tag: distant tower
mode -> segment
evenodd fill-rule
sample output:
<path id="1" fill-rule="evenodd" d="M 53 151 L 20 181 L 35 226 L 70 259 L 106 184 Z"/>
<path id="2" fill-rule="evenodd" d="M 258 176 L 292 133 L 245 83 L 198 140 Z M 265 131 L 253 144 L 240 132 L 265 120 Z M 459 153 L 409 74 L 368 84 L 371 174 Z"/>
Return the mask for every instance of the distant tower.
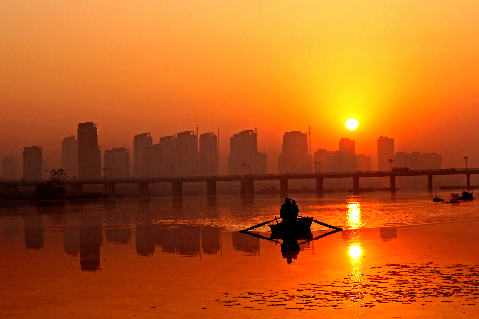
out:
<path id="1" fill-rule="evenodd" d="M 279 174 L 290 173 L 308 173 L 312 172 L 308 143 L 308 135 L 299 131 L 284 132 L 283 139 L 282 152 L 279 156 L 278 162 Z"/>
<path id="2" fill-rule="evenodd" d="M 213 132 L 209 132 L 200 135 L 199 142 L 199 147 L 200 169 L 200 175 L 209 176 L 213 176 L 218 175 L 218 151 L 217 144 L 218 146 L 217 137 Z"/>
<path id="3" fill-rule="evenodd" d="M 231 175 L 258 174 L 267 174 L 267 157 L 266 153 L 261 153 L 257 151 L 257 133 L 252 130 L 246 130 L 233 135 L 230 139 L 230 153 L 228 156 L 228 173 Z"/>
<path id="4" fill-rule="evenodd" d="M 78 142 L 74 134 L 69 137 L 65 138 L 62 142 L 62 168 L 70 179 L 78 176 Z"/>
<path id="5" fill-rule="evenodd" d="M 9 180 L 14 180 L 19 178 L 19 164 L 18 160 L 12 157 L 7 157 L 3 158 L 3 175 L 4 179 Z"/>
<path id="6" fill-rule="evenodd" d="M 23 156 L 23 178 L 28 181 L 37 181 L 42 180 L 43 167 L 42 164 L 42 148 L 38 146 L 33 146 L 31 147 L 24 147 Z"/>
<path id="7" fill-rule="evenodd" d="M 378 162 L 378 170 L 381 171 L 385 171 L 390 170 L 390 160 L 394 160 L 395 158 L 394 147 L 394 138 L 390 138 L 382 136 L 380 136 L 377 140 Z M 399 164 L 395 162 L 396 166 Z"/>
<path id="8" fill-rule="evenodd" d="M 152 146 L 153 140 L 149 133 L 143 133 L 134 136 L 133 146 L 134 160 L 134 177 L 144 177 L 149 175 L 147 171 L 147 166 L 145 162 L 146 155 L 146 151 L 148 147 Z"/>
<path id="9" fill-rule="evenodd" d="M 79 123 L 77 132 L 78 140 L 78 175 L 80 179 L 101 179 L 101 152 L 98 146 L 98 130 L 96 126 L 93 122 L 87 122 L 85 123 Z"/>

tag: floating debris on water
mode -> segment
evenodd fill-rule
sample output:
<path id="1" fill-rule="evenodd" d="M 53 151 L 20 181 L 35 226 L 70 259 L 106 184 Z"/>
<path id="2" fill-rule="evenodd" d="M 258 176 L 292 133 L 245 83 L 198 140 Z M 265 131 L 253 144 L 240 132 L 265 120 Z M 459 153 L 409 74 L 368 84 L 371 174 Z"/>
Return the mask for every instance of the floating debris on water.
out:
<path id="1" fill-rule="evenodd" d="M 461 306 L 476 306 L 479 298 L 479 265 L 468 265 L 458 264 L 442 266 L 430 262 L 422 264 L 390 264 L 369 268 L 368 273 L 351 275 L 342 280 L 320 283 L 305 283 L 289 290 L 258 292 L 247 292 L 236 295 L 225 293 L 225 299 L 216 300 L 227 306 L 241 306 L 246 309 L 260 309 L 264 306 L 281 307 L 292 310 L 312 310 L 322 307 L 340 309 L 344 306 L 354 304 L 359 307 L 366 307 L 370 308 L 389 303 L 398 303 L 406 305 L 418 302 L 422 305 L 435 301 L 445 303 L 455 303 Z"/>

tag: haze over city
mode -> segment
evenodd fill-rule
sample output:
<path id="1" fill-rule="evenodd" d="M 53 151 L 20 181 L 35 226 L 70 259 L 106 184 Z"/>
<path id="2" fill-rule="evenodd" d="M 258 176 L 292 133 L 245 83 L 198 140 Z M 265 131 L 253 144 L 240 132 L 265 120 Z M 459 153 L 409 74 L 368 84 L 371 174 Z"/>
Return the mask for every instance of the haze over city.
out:
<path id="1" fill-rule="evenodd" d="M 356 140 L 356 153 L 371 156 L 375 169 L 377 160 L 376 141 L 379 136 L 394 137 L 396 151 L 438 152 L 443 155 L 443 167 L 464 167 L 464 156 L 469 156 L 469 167 L 479 166 L 477 126 L 479 99 L 479 52 L 477 15 L 479 5 L 478 1 L 434 2 L 403 1 L 394 3 L 375 1 L 364 2 L 344 1 L 282 1 L 270 2 L 245 1 L 234 3 L 220 1 L 198 2 L 189 1 L 171 2 L 143 1 L 132 6 L 128 1 L 107 2 L 103 1 L 71 3 L 54 0 L 46 2 L 3 1 L 0 5 L 0 62 L 0 109 L 2 116 L 0 128 L 0 157 L 12 156 L 20 160 L 24 146 L 40 145 L 51 167 L 61 167 L 61 140 L 76 133 L 77 123 L 92 121 L 98 125 L 99 145 L 105 150 L 120 147 L 133 148 L 133 135 L 149 131 L 156 144 L 160 137 L 184 131 L 220 132 L 221 171 L 225 173 L 230 137 L 237 132 L 258 128 L 258 150 L 268 154 L 268 171 L 276 172 L 284 132 L 312 130 L 312 152 L 319 148 L 336 150 L 341 137 Z M 352 116 L 359 121 L 358 129 L 351 131 L 346 128 L 345 121 Z"/>

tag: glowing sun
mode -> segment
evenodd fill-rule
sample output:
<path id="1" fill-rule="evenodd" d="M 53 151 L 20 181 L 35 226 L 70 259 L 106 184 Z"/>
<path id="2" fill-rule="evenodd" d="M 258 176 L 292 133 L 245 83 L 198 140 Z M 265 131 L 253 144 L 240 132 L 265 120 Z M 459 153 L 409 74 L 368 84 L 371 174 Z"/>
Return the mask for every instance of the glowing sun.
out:
<path id="1" fill-rule="evenodd" d="M 349 118 L 346 122 L 346 126 L 349 130 L 353 130 L 357 128 L 358 126 L 358 122 L 357 120 L 353 118 Z"/>

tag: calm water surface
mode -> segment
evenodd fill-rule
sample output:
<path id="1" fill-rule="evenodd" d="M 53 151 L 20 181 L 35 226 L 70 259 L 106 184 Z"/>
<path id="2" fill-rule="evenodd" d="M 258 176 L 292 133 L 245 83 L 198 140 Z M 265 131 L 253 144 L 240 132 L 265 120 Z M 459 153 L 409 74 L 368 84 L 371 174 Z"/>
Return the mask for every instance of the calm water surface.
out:
<path id="1" fill-rule="evenodd" d="M 413 317 L 456 317 L 473 316 L 478 309 L 479 287 L 479 251 L 476 245 L 479 227 L 478 201 L 451 204 L 433 203 L 431 194 L 399 192 L 395 195 L 377 192 L 353 196 L 349 194 L 328 194 L 321 198 L 310 195 L 295 195 L 301 214 L 332 225 L 343 227 L 344 231 L 328 235 L 330 229 L 313 223 L 313 235 L 320 238 L 311 242 L 299 241 L 300 251 L 282 251 L 281 243 L 236 232 L 279 215 L 279 207 L 283 200 L 278 196 L 260 196 L 243 201 L 237 196 L 219 196 L 216 202 L 209 202 L 203 197 L 185 197 L 182 203 L 172 203 L 170 198 L 119 199 L 54 206 L 0 207 L 0 310 L 0 317 L 21 318 L 140 318 L 232 317 L 245 318 L 348 317 L 408 318 Z M 268 227 L 262 227 L 257 234 L 269 238 Z"/>

